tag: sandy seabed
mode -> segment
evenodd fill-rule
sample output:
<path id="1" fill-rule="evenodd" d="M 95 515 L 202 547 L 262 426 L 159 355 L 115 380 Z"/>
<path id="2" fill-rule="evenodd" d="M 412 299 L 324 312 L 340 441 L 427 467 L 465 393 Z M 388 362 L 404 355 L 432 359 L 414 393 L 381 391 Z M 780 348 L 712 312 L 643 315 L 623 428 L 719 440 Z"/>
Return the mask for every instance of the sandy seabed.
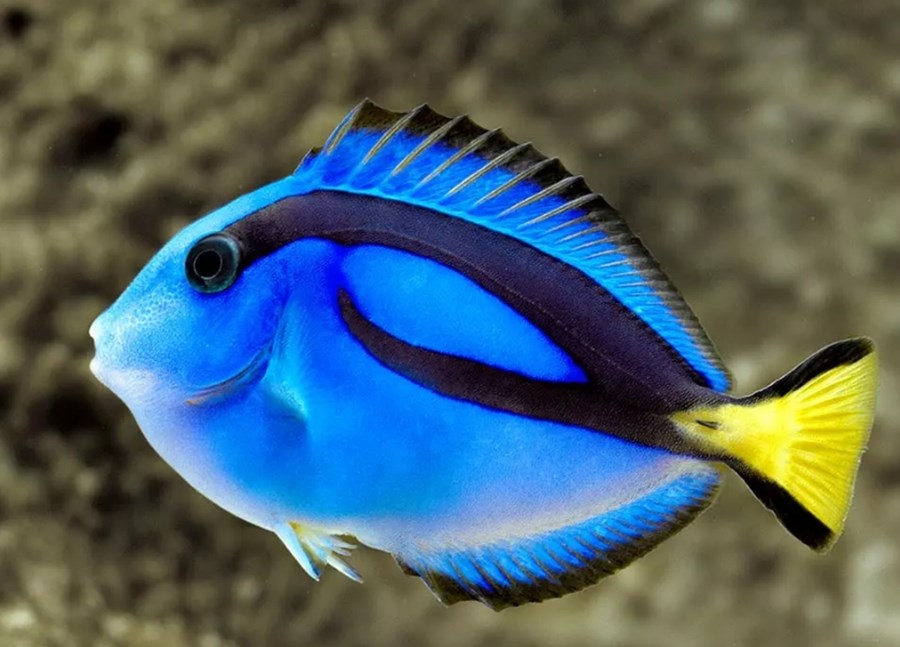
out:
<path id="1" fill-rule="evenodd" d="M 900 250 L 900 5 L 891 2 L 591 1 L 366 2 L 29 0 L 0 7 L 0 646 L 201 645 L 669 645 L 900 645 L 900 640 Z M 389 557 L 361 549 L 353 558 L 368 581 L 359 586 L 332 572 L 313 585 L 274 537 L 238 521 L 200 497 L 152 452 L 124 407 L 87 371 L 92 348 L 86 329 L 158 247 L 185 223 L 245 191 L 289 173 L 306 149 L 319 144 L 346 111 L 366 95 L 396 110 L 427 102 L 446 113 L 461 112 L 560 157 L 620 209 L 693 305 L 744 392 L 759 388 L 827 341 L 868 333 L 882 350 L 882 384 L 877 420 L 845 536 L 827 557 L 815 556 L 788 536 L 735 478 L 710 512 L 654 553 L 585 593 L 497 614 L 472 603 L 443 609 L 417 580 L 403 576 Z"/>

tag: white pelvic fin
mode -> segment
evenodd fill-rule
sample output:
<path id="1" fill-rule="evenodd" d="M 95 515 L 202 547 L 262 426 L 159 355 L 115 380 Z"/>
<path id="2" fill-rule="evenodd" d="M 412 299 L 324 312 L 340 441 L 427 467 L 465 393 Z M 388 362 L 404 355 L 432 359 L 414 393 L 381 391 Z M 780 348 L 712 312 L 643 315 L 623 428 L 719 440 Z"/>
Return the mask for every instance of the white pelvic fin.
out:
<path id="1" fill-rule="evenodd" d="M 295 522 L 282 522 L 272 528 L 300 565 L 314 580 L 318 581 L 324 568 L 329 565 L 349 578 L 358 582 L 362 582 L 361 576 L 341 558 L 348 556 L 355 546 L 343 540 L 338 536 L 314 529 Z"/>

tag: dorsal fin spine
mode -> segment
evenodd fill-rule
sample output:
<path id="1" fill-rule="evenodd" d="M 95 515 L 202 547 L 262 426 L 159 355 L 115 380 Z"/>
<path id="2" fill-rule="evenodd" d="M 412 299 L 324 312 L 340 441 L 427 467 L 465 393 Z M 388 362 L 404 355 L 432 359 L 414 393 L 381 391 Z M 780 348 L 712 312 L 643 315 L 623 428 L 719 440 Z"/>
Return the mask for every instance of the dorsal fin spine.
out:
<path id="1" fill-rule="evenodd" d="M 454 153 L 421 180 L 411 191 L 410 195 L 415 196 L 425 186 L 465 156 L 474 152 L 492 137 L 498 133 L 501 129 L 493 129 L 485 132 L 474 139 Z"/>
<path id="2" fill-rule="evenodd" d="M 426 137 L 395 166 L 388 175 L 393 178 L 404 170 L 422 153 L 444 137 L 447 133 L 465 118 L 463 114 L 448 121 L 433 131 Z"/>
<path id="3" fill-rule="evenodd" d="M 592 217 L 593 212 L 587 212 L 552 227 L 547 230 L 548 233 L 555 233 L 573 226 L 590 222 Z M 583 235 L 580 233 L 586 231 L 582 229 L 578 231 L 578 235 Z"/>
<path id="4" fill-rule="evenodd" d="M 555 183 L 533 194 L 509 207 L 500 213 L 497 217 L 504 217 L 512 213 L 530 205 L 544 198 L 555 195 L 570 185 L 582 179 L 580 176 L 569 176 L 561 179 Z"/>
<path id="5" fill-rule="evenodd" d="M 329 155 L 335 150 L 346 135 L 351 130 L 358 115 L 365 109 L 370 106 L 375 105 L 367 99 L 359 104 L 343 119 L 335 130 L 329 135 L 321 149 L 323 155 Z"/>
<path id="6" fill-rule="evenodd" d="M 473 206 L 477 207 L 488 201 L 498 197 L 507 191 L 518 185 L 523 181 L 533 176 L 542 169 L 557 161 L 558 163 L 558 158 L 550 157 L 541 160 L 516 175 L 508 180 L 500 186 L 487 193 L 476 201 Z"/>
<path id="7" fill-rule="evenodd" d="M 392 139 L 399 133 L 424 110 L 424 106 L 420 106 L 405 114 L 392 125 L 385 132 L 360 161 L 359 165 L 354 173 L 356 173 L 360 167 L 364 166 L 374 158 L 387 144 Z"/>
<path id="8" fill-rule="evenodd" d="M 593 233 L 597 232 L 604 233 L 604 228 L 599 225 L 592 225 L 592 226 L 565 236 L 559 239 L 559 242 L 570 242 L 579 237 L 588 236 Z M 593 246 L 604 245 L 612 245 L 612 241 L 610 241 L 608 236 L 601 238 L 589 239 L 588 241 L 572 246 L 571 249 L 575 253 L 589 248 Z M 608 253 L 604 251 L 599 253 Z"/>
<path id="9" fill-rule="evenodd" d="M 580 209 L 583 205 L 597 198 L 597 194 L 590 193 L 573 199 L 543 213 L 517 226 L 520 228 L 528 227 L 543 222 L 568 211 Z M 557 228 L 548 228 L 545 233 L 553 233 Z M 569 221 L 566 226 L 570 225 L 573 221 Z"/>
<path id="10" fill-rule="evenodd" d="M 452 196 L 470 185 L 492 169 L 499 167 L 506 163 L 530 145 L 529 143 L 520 144 L 489 160 L 480 168 L 462 180 L 454 186 L 445 194 L 445 198 Z"/>
<path id="11" fill-rule="evenodd" d="M 602 229 L 598 229 L 593 227 L 587 227 L 587 228 L 564 235 L 557 239 L 557 244 L 569 244 L 578 238 L 598 234 L 602 234 Z M 578 247 L 571 250 L 575 253 L 579 253 L 584 248 Z M 605 241 L 607 245 L 614 247 L 611 242 Z M 585 258 L 583 254 L 581 258 Z M 601 242 L 597 244 L 604 244 Z"/>

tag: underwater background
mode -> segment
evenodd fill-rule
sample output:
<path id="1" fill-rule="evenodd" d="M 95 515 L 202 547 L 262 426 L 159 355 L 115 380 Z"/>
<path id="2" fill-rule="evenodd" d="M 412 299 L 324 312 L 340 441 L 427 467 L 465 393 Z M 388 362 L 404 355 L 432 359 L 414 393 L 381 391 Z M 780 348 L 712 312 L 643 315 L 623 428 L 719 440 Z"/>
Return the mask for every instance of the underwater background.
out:
<path id="1" fill-rule="evenodd" d="M 900 35 L 900 4 L 889 2 L 590 0 L 355 1 L 0 0 L 0 646 L 25 645 L 441 645 L 900 645 Z M 332 571 L 315 585 L 274 536 L 236 520 L 198 494 L 151 450 L 125 408 L 87 370 L 93 351 L 86 329 L 162 243 L 188 222 L 250 189 L 283 176 L 359 101 L 366 96 L 399 111 L 426 102 L 447 115 L 462 112 L 560 159 L 621 211 L 694 308 L 744 394 L 761 387 L 828 342 L 862 333 L 872 336 L 880 347 L 882 368 L 877 419 L 844 536 L 827 556 L 817 556 L 789 536 L 733 475 L 715 507 L 644 559 L 585 592 L 496 614 L 474 602 L 444 609 L 417 579 L 405 577 L 387 555 L 359 549 L 353 559 L 367 581 L 360 586 Z"/>

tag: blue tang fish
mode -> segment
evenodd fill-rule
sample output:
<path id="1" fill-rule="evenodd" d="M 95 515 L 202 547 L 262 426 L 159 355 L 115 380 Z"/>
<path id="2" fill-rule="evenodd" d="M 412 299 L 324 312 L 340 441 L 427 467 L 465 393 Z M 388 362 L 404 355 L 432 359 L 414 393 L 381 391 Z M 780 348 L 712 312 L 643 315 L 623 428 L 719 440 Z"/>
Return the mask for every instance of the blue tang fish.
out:
<path id="1" fill-rule="evenodd" d="M 276 534 L 306 571 L 316 580 L 327 565 L 359 580 L 346 560 L 354 541 L 392 554 L 405 572 L 421 577 L 443 603 L 474 599 L 496 609 L 556 597 L 586 587 L 635 560 L 689 523 L 715 499 L 725 466 L 736 472 L 791 533 L 814 550 L 827 550 L 843 530 L 860 458 L 872 424 L 877 370 L 873 343 L 864 338 L 841 341 L 821 350 L 765 389 L 746 397 L 729 396 L 730 377 L 689 307 L 610 204 L 557 161 L 463 117 L 447 118 L 424 106 L 406 113 L 390 112 L 365 101 L 349 114 L 321 147 L 310 151 L 291 175 L 239 198 L 185 228 L 163 247 L 90 330 L 97 346 L 92 371 L 127 404 L 154 449 L 197 490 L 232 514 Z"/>

